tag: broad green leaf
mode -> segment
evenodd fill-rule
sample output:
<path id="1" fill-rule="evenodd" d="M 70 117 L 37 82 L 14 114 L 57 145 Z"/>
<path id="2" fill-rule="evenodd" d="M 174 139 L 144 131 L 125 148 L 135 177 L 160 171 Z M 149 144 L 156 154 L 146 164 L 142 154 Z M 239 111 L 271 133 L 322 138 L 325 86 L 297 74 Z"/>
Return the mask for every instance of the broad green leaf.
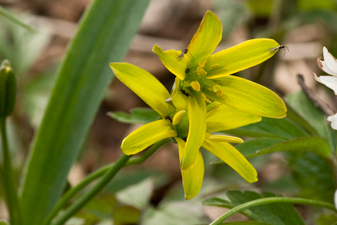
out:
<path id="1" fill-rule="evenodd" d="M 284 142 L 284 139 L 276 138 L 258 138 L 254 139 L 246 141 L 243 143 L 236 146 L 234 147 L 238 150 L 245 156 L 253 154 L 262 150 L 262 149 L 266 149 L 279 143 Z M 217 164 L 222 164 L 225 162 L 221 161 L 223 160 L 217 159 L 211 163 L 212 165 Z"/>
<path id="2" fill-rule="evenodd" d="M 111 217 L 111 210 L 119 205 L 114 195 L 106 193 L 101 193 L 98 195 L 91 201 L 80 211 L 75 215 L 75 217 L 84 219 L 87 224 L 96 224 L 100 221 L 108 219 L 112 218 Z"/>
<path id="3" fill-rule="evenodd" d="M 114 225 L 133 224 L 139 224 L 139 221 L 141 217 L 141 211 L 131 206 L 118 206 L 120 207 L 115 207 L 112 212 L 113 222 Z"/>
<path id="4" fill-rule="evenodd" d="M 108 115 L 112 118 L 124 123 L 140 124 L 144 124 L 152 122 L 158 119 L 160 116 L 157 112 L 152 109 L 148 108 L 135 108 L 130 111 L 130 114 L 122 112 L 109 112 Z"/>
<path id="5" fill-rule="evenodd" d="M 216 206 L 229 208 L 233 208 L 231 202 L 228 201 L 220 198 L 212 197 L 214 198 L 209 198 L 204 200 L 202 203 L 203 205 L 212 206 Z"/>
<path id="6" fill-rule="evenodd" d="M 317 156 L 317 155 L 310 152 L 294 152 L 290 154 L 287 154 L 287 160 L 289 163 L 289 167 L 292 173 L 292 177 L 295 182 L 300 188 L 300 196 L 302 197 L 325 201 L 333 203 L 333 198 L 335 190 L 333 170 L 329 161 Z"/>
<path id="7" fill-rule="evenodd" d="M 224 131 L 229 134 L 232 134 L 236 136 L 262 137 L 292 139 L 304 136 L 306 136 L 306 134 L 302 129 L 295 125 L 286 118 L 280 119 L 263 118 L 261 122 L 249 125 L 235 129 L 231 130 Z"/>
<path id="8" fill-rule="evenodd" d="M 173 202 L 169 202 L 165 204 L 159 205 L 159 207 L 153 208 L 155 207 L 150 207 L 143 213 L 142 220 L 140 224 L 153 225 L 158 225 L 189 224 L 208 224 L 210 221 L 205 215 L 202 207 L 189 203 L 192 201 L 177 201 Z"/>
<path id="9" fill-rule="evenodd" d="M 316 130 L 301 116 L 286 102 L 285 101 L 287 108 L 287 118 L 293 122 L 298 125 L 302 128 L 307 132 L 312 135 L 317 136 L 318 134 Z"/>
<path id="10" fill-rule="evenodd" d="M 71 44 L 64 61 L 60 69 L 58 79 L 47 108 L 40 128 L 37 134 L 24 171 L 23 177 L 21 202 L 24 225 L 33 225 L 40 224 L 50 211 L 60 196 L 72 164 L 76 160 L 101 101 L 109 84 L 113 77 L 109 63 L 119 61 L 123 58 L 147 8 L 149 0 L 134 1 L 130 0 L 94 0 L 85 14 L 78 31 Z"/>
<path id="11" fill-rule="evenodd" d="M 232 222 L 224 223 L 222 224 L 233 225 L 270 225 L 270 223 L 266 223 L 254 221 L 241 221 L 239 222 Z"/>
<path id="12" fill-rule="evenodd" d="M 263 18 L 269 18 L 272 12 L 273 2 L 275 2 L 275 0 L 247 0 L 248 4 L 251 10 L 254 14 L 256 17 Z"/>
<path id="13" fill-rule="evenodd" d="M 334 214 L 324 214 L 322 215 L 317 219 L 315 224 L 318 225 L 322 225 L 333 224 L 337 223 L 337 216 Z"/>
<path id="14" fill-rule="evenodd" d="M 300 115 L 316 130 L 320 137 L 321 137 L 327 141 L 332 151 L 334 147 L 335 144 L 331 134 L 329 126 L 323 113 L 316 107 L 314 105 L 306 96 L 302 91 L 286 96 L 287 101 L 297 112 Z"/>
<path id="15" fill-rule="evenodd" d="M 236 147 L 246 158 L 250 158 L 266 154 L 277 152 L 311 152 L 316 154 L 324 158 L 328 159 L 332 157 L 329 147 L 325 140 L 318 137 L 301 137 L 301 138 L 290 140 L 285 141 L 281 139 L 275 139 L 263 138 L 250 140 L 241 144 Z M 215 160 L 212 164 L 219 164 L 224 163 L 219 160 Z"/>
<path id="16" fill-rule="evenodd" d="M 257 221 L 275 225 L 285 225 L 294 224 L 298 225 L 305 224 L 299 214 L 291 204 L 287 203 L 273 203 L 259 206 L 252 207 L 248 209 L 242 210 L 243 214 Z M 275 195 L 270 193 L 264 193 L 263 196 L 255 192 L 249 191 L 242 192 L 240 191 L 228 191 L 227 196 L 231 203 L 231 208 L 235 207 L 239 205 L 253 200 L 260 199 L 264 197 L 275 197 Z M 222 207 L 227 208 L 228 204 L 226 201 Z"/>
<path id="17" fill-rule="evenodd" d="M 334 1 L 328 0 L 319 0 L 321 1 L 313 0 L 297 0 L 297 7 L 301 10 L 307 11 L 311 10 L 324 9 L 335 9 L 336 11 L 336 5 Z"/>
<path id="18" fill-rule="evenodd" d="M 147 180 L 142 181 L 137 184 L 130 186 L 116 193 L 116 197 L 118 201 L 128 205 L 132 206 L 137 209 L 142 210 L 149 204 L 150 200 L 154 187 L 154 183 L 152 178 L 145 179 Z"/>
<path id="19" fill-rule="evenodd" d="M 248 158 L 271 153 L 280 151 L 295 152 L 312 152 L 320 156 L 328 159 L 332 157 L 329 147 L 325 140 L 322 139 L 318 137 L 302 137 L 297 139 L 285 141 L 286 142 L 279 143 L 268 148 L 262 149 L 252 154 L 246 155 L 244 156 Z"/>
<path id="20" fill-rule="evenodd" d="M 270 138 L 258 138 L 250 140 L 249 140 L 235 147 L 245 156 L 253 154 L 255 154 L 263 149 L 267 149 L 277 144 L 284 142 L 284 139 Z"/>

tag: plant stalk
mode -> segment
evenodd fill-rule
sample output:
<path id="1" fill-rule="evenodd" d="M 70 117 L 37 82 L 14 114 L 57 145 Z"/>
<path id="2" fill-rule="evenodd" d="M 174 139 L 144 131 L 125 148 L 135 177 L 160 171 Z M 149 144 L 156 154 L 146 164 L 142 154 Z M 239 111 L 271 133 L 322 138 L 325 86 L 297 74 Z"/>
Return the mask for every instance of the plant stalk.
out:
<path id="1" fill-rule="evenodd" d="M 231 216 L 245 209 L 255 206 L 273 203 L 277 203 L 284 202 L 296 204 L 305 204 L 323 207 L 331 210 L 335 212 L 337 212 L 335 206 L 329 203 L 321 201 L 308 199 L 300 198 L 280 197 L 269 197 L 267 198 L 259 199 L 244 203 L 240 205 L 233 208 L 222 215 L 212 222 L 210 225 L 219 225 Z"/>
<path id="2" fill-rule="evenodd" d="M 115 166 L 115 162 L 105 166 L 95 171 L 86 177 L 77 185 L 73 188 L 66 192 L 63 196 L 58 202 L 43 223 L 43 225 L 49 225 L 52 220 L 57 214 L 69 201 L 71 199 L 82 190 L 95 180 L 99 178 L 109 171 L 111 168 Z M 143 162 L 148 158 L 161 147 L 170 141 L 170 139 L 165 139 L 158 142 L 153 145 L 140 156 L 138 157 L 133 158 L 127 161 L 127 162 L 124 166 L 139 164 Z"/>
<path id="3" fill-rule="evenodd" d="M 6 118 L 4 117 L 5 118 L 0 118 L 0 127 L 2 144 L 3 156 L 3 160 L 2 165 L 4 166 L 0 168 L 1 173 L 3 181 L 3 183 L 5 191 L 5 197 L 10 217 L 10 223 L 14 225 L 18 224 L 19 225 L 21 224 L 20 217 L 19 208 L 20 210 L 19 204 L 17 190 L 15 174 L 12 166 L 12 162 L 8 144 L 6 126 Z"/>

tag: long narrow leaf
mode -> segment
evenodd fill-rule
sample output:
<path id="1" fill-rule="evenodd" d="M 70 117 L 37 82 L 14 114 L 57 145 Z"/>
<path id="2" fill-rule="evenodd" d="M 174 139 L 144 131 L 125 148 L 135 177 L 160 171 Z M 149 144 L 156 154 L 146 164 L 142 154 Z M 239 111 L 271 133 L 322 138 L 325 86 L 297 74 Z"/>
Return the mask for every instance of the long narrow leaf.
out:
<path id="1" fill-rule="evenodd" d="M 95 0 L 84 16 L 78 31 L 68 51 L 64 62 L 60 70 L 58 79 L 33 146 L 25 169 L 23 182 L 21 199 L 23 218 L 25 225 L 33 225 L 40 224 L 60 196 L 67 179 L 67 175 L 73 163 L 77 157 L 105 92 L 114 75 L 109 67 L 109 62 L 120 61 L 125 54 L 139 26 L 150 0 Z"/>

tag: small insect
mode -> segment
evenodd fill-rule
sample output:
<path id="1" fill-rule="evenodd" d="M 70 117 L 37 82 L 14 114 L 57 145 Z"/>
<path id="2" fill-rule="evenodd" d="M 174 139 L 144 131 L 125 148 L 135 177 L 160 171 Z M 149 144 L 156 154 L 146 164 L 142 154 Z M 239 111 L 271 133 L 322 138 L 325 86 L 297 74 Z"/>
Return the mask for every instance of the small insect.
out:
<path id="1" fill-rule="evenodd" d="M 181 91 L 184 95 L 188 97 L 189 96 L 191 95 L 187 92 L 185 90 L 181 89 Z"/>
<path id="2" fill-rule="evenodd" d="M 172 118 L 169 116 L 168 116 L 164 118 L 170 120 L 170 122 L 172 122 Z"/>
<path id="3" fill-rule="evenodd" d="M 281 45 L 270 49 L 269 51 L 272 52 L 277 51 L 281 49 L 287 49 L 285 50 L 289 51 L 288 47 L 284 45 Z M 283 56 L 285 54 L 284 52 Z"/>
<path id="4" fill-rule="evenodd" d="M 180 61 L 184 56 L 186 53 L 187 55 L 188 49 L 187 48 L 181 51 L 183 52 L 178 56 L 178 60 Z"/>

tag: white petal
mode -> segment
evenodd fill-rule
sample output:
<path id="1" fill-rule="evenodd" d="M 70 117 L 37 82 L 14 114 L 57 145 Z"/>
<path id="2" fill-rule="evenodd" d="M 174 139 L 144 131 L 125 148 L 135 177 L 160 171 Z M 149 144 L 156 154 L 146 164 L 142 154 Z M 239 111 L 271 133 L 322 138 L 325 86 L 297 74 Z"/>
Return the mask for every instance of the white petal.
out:
<path id="1" fill-rule="evenodd" d="M 335 130 L 337 130 L 337 112 L 335 115 L 331 116 L 330 115 L 327 119 L 330 123 L 331 121 L 331 127 Z M 336 197 L 335 198 L 336 200 Z"/>
<path id="2" fill-rule="evenodd" d="M 317 81 L 323 84 L 334 91 L 335 95 L 337 95 L 337 77 L 331 76 L 322 76 L 318 77 L 316 76 L 318 75 L 314 74 L 316 81 Z"/>
<path id="3" fill-rule="evenodd" d="M 329 52 L 326 47 L 323 47 L 323 53 L 324 61 L 321 61 L 322 65 L 322 70 L 323 70 L 329 74 L 336 76 L 337 76 L 337 64 L 336 60 L 332 54 L 330 53 Z"/>

